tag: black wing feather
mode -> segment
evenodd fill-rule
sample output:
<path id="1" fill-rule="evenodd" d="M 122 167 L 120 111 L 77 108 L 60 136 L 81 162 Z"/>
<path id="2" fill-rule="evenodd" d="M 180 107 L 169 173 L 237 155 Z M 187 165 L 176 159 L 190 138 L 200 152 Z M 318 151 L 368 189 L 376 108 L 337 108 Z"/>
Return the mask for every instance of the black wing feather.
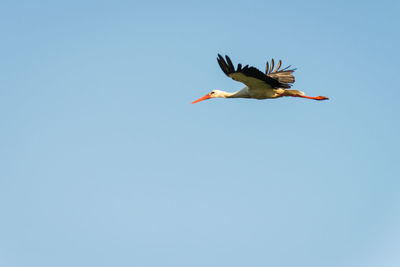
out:
<path id="1" fill-rule="evenodd" d="M 219 53 L 218 56 L 218 62 L 221 68 L 226 75 L 229 75 L 227 74 L 231 73 L 231 71 L 227 65 L 223 58 Z"/>
<path id="2" fill-rule="evenodd" d="M 226 75 L 230 77 L 230 75 L 236 73 L 240 73 L 246 76 L 257 79 L 264 82 L 268 84 L 273 88 L 290 88 L 290 85 L 283 83 L 282 83 L 277 79 L 268 75 L 265 74 L 256 68 L 254 67 L 250 67 L 247 65 L 242 68 L 240 63 L 236 71 L 232 62 L 228 56 L 225 56 L 226 60 L 225 62 L 224 58 L 219 54 L 217 59 L 218 63 L 222 70 Z"/>
<path id="3" fill-rule="evenodd" d="M 283 61 L 279 60 L 278 65 L 275 70 L 275 72 L 277 72 L 281 66 L 282 62 Z"/>
<path id="4" fill-rule="evenodd" d="M 269 67 L 269 63 L 267 61 L 267 65 L 266 74 L 267 76 L 279 81 L 281 83 L 285 85 L 283 88 L 290 88 L 291 84 L 295 82 L 295 77 L 294 79 L 293 73 L 296 69 L 288 69 L 292 66 L 290 65 L 282 69 L 279 68 L 282 66 L 282 62 L 280 59 L 275 70 L 273 70 L 274 62 L 272 58 L 270 68 L 267 67 Z"/>
<path id="5" fill-rule="evenodd" d="M 274 60 L 272 57 L 271 61 L 271 65 L 269 73 L 271 73 L 273 71 L 274 67 Z"/>
<path id="6" fill-rule="evenodd" d="M 235 70 L 234 66 L 232 62 L 228 56 L 226 55 L 225 57 L 229 67 L 229 69 L 234 70 Z"/>

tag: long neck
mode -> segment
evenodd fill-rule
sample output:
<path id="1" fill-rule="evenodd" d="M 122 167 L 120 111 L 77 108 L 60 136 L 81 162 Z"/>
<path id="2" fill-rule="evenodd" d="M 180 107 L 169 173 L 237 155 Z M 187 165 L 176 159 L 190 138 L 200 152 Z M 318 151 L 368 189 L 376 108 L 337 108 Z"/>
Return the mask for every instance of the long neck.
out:
<path id="1" fill-rule="evenodd" d="M 223 92 L 225 93 L 225 98 L 249 98 L 248 89 L 247 87 L 244 88 L 236 92 L 231 93 L 227 92 Z"/>

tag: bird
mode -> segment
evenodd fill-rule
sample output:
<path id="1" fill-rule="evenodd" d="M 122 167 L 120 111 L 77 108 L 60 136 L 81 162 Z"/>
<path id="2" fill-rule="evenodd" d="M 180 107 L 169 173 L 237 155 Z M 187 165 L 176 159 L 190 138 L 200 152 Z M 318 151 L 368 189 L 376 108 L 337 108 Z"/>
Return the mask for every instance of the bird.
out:
<path id="1" fill-rule="evenodd" d="M 293 73 L 296 69 L 290 69 L 290 64 L 287 68 L 280 69 L 282 65 L 282 61 L 280 59 L 275 69 L 274 68 L 275 63 L 273 58 L 270 64 L 267 60 L 265 73 L 254 67 L 247 65 L 243 67 L 239 63 L 236 68 L 235 68 L 230 58 L 225 54 L 225 59 L 218 53 L 217 61 L 221 69 L 226 75 L 234 80 L 242 83 L 247 86 L 236 92 L 231 93 L 220 90 L 213 90 L 206 95 L 192 102 L 192 104 L 205 100 L 215 98 L 239 98 L 268 99 L 274 99 L 284 97 L 297 97 L 316 100 L 327 100 L 330 98 L 323 96 L 318 96 L 314 97 L 305 95 L 305 93 L 299 90 L 290 89 L 295 80 Z"/>

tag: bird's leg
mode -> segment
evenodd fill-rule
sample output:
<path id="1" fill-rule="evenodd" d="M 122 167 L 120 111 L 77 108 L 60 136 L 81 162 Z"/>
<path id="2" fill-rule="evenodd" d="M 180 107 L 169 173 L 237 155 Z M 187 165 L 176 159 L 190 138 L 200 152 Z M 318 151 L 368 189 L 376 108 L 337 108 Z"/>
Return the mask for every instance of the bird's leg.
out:
<path id="1" fill-rule="evenodd" d="M 299 97 L 311 99 L 316 100 L 326 100 L 329 98 L 322 96 L 318 96 L 314 97 L 308 96 L 305 95 L 304 92 L 298 90 L 292 89 L 288 89 L 284 90 L 280 89 L 279 91 L 279 88 L 276 92 L 280 95 L 278 96 L 286 96 Z"/>
<path id="2" fill-rule="evenodd" d="M 309 99 L 318 100 L 327 100 L 330 99 L 324 96 L 318 96 L 314 97 L 302 95 L 291 95 L 294 97 L 300 97 Z"/>

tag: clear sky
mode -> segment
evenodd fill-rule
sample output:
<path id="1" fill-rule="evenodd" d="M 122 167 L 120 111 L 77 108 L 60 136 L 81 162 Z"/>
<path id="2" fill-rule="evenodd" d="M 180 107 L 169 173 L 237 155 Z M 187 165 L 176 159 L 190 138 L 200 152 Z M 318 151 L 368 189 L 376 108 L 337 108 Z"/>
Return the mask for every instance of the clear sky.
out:
<path id="1" fill-rule="evenodd" d="M 243 266 L 306 267 L 385 267 L 400 266 L 400 256 L 399 87 L 400 1 L 189 1 L 3 1 L 0 7 L 0 267 L 86 267 L 90 266 L 147 267 L 239 267 Z M 191 105 L 192 101 L 214 89 L 236 91 L 243 85 L 226 77 L 217 64 L 216 53 L 228 54 L 235 63 L 249 64 L 264 69 L 266 60 L 273 57 L 297 68 L 295 87 L 313 96 L 324 95 L 330 97 L 329 102 L 290 98 L 273 100 L 215 99 Z"/>

